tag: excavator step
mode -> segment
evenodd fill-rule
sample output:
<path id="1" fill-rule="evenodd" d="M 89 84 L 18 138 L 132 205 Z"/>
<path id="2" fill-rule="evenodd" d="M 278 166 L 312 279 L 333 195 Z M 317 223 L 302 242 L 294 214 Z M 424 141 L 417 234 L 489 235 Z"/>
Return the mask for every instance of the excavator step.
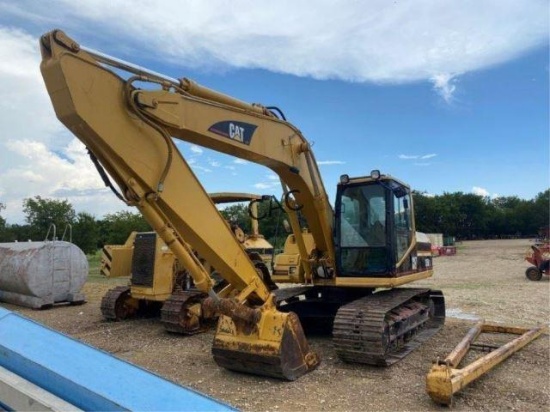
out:
<path id="1" fill-rule="evenodd" d="M 334 321 L 333 330 L 333 341 L 335 349 L 341 359 L 347 362 L 355 362 L 381 366 L 388 366 L 400 360 L 438 331 L 443 326 L 445 315 L 444 299 L 442 293 L 436 290 L 403 288 L 379 292 L 344 305 L 339 309 Z"/>

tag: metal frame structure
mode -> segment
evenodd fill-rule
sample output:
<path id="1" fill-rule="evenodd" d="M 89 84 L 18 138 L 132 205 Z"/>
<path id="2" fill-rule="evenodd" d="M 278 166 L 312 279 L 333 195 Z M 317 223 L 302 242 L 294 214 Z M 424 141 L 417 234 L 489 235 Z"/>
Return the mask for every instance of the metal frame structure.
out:
<path id="1" fill-rule="evenodd" d="M 426 389 L 432 400 L 440 404 L 448 405 L 452 404 L 453 395 L 506 359 L 542 334 L 546 329 L 541 326 L 530 329 L 502 325 L 488 324 L 481 321 L 473 327 L 449 355 L 443 360 L 436 360 L 426 378 Z M 479 347 L 486 348 L 490 346 L 473 343 L 482 333 L 493 333 L 522 335 L 460 369 L 458 366 L 471 347 Z"/>

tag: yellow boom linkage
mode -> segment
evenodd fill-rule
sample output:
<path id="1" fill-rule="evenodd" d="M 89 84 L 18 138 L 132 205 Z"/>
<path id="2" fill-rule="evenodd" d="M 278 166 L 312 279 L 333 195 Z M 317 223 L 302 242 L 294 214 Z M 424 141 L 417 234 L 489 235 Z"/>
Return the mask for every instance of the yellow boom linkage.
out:
<path id="1" fill-rule="evenodd" d="M 257 273 L 254 266 L 207 194 L 173 143 L 171 136 L 197 143 L 204 137 L 197 131 L 228 118 L 244 121 L 254 115 L 260 127 L 270 113 L 261 107 L 247 104 L 202 88 L 189 81 L 179 81 L 151 73 L 140 74 L 125 80 L 106 67 L 110 65 L 123 70 L 127 67 L 95 52 L 82 48 L 61 31 L 56 30 L 42 36 L 40 42 L 42 56 L 41 71 L 57 117 L 69 129 L 85 144 L 98 168 L 104 168 L 117 184 L 126 203 L 138 208 L 148 222 L 192 276 L 197 289 L 209 294 L 209 304 L 221 314 L 212 350 L 216 363 L 229 369 L 293 380 L 316 367 L 319 361 L 317 355 L 309 349 L 300 323 L 295 313 L 283 313 L 276 310 L 274 298 Z M 318 199 L 308 197 L 315 182 L 305 180 L 287 167 L 288 157 L 295 159 L 295 167 L 317 168 L 309 155 L 309 165 L 301 154 L 309 149 L 299 131 L 270 118 L 270 130 L 285 138 L 274 138 L 269 153 L 281 156 L 281 162 L 271 156 L 260 160 L 262 150 L 255 148 L 253 143 L 247 146 L 249 159 L 269 166 L 293 182 L 293 187 L 304 188 L 297 197 L 300 204 L 309 205 L 304 211 L 317 228 L 330 228 L 330 210 L 322 213 L 314 209 Z M 243 158 L 242 130 L 236 129 L 235 141 L 222 136 L 209 147 L 231 154 L 240 149 L 239 156 Z M 193 249 L 220 272 L 230 285 L 218 294 L 214 293 L 210 276 L 194 253 Z M 331 233 L 321 229 L 324 238 L 315 239 L 319 248 L 328 252 L 324 259 L 332 259 Z M 144 92 L 133 87 L 134 83 L 142 81 L 157 83 L 162 90 Z M 140 72 L 134 67 L 129 71 Z"/>

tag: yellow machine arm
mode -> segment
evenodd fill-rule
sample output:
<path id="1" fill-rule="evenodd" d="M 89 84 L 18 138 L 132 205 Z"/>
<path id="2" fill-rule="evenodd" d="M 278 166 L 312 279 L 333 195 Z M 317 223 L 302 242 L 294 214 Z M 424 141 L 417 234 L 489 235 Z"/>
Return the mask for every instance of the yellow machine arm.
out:
<path id="1" fill-rule="evenodd" d="M 266 165 L 279 174 L 286 185 L 292 190 L 297 203 L 304 206 L 303 211 L 318 237 L 317 241 L 325 259 L 331 259 L 331 211 L 309 146 L 298 130 L 273 116 L 265 109 L 236 101 L 209 91 L 185 80 L 181 82 L 154 74 L 81 47 L 61 31 L 56 30 L 41 37 L 42 74 L 58 118 L 88 147 L 95 165 L 106 170 L 120 188 L 127 204 L 136 206 L 193 277 L 196 287 L 210 295 L 215 309 L 226 316 L 221 316 L 213 350 L 215 361 L 227 368 L 289 379 L 294 379 L 317 365 L 317 356 L 310 352 L 298 319 L 293 313 L 280 313 L 275 308 L 273 297 L 257 273 L 254 266 L 209 197 L 173 143 L 171 136 Z M 212 280 L 194 253 L 193 248 L 229 282 L 235 300 L 219 297 L 212 291 Z M 156 83 L 161 89 L 156 91 L 136 89 L 138 83 Z M 125 80 L 107 66 L 132 72 L 137 75 Z"/>
<path id="2" fill-rule="evenodd" d="M 59 30 L 43 37 L 43 44 L 54 42 L 51 52 L 46 45 L 43 49 L 47 59 L 71 60 L 66 69 L 66 80 L 72 82 L 67 91 L 67 95 L 59 98 L 71 100 L 80 112 L 84 113 L 84 101 L 89 106 L 90 127 L 103 136 L 105 132 L 117 137 L 115 143 L 109 143 L 110 149 L 129 163 L 132 146 L 139 151 L 131 156 L 151 157 L 146 176 L 141 165 L 129 165 L 143 181 L 149 176 L 147 195 L 157 196 L 160 203 L 169 195 L 161 192 L 166 189 L 180 197 L 183 192 L 193 193 L 193 198 L 204 189 L 193 189 L 176 182 L 177 190 L 169 183 L 182 179 L 182 175 L 172 163 L 179 154 L 169 139 L 173 137 L 266 166 L 279 176 L 286 192 L 290 211 L 300 210 L 315 241 L 317 257 L 325 268 L 332 270 L 334 259 L 332 231 L 333 213 L 313 154 L 308 143 L 299 130 L 289 123 L 278 118 L 269 110 L 262 106 L 249 104 L 198 85 L 188 79 L 178 80 L 166 77 L 81 47 Z M 85 142 L 113 177 L 112 168 L 119 165 L 121 159 L 111 159 L 98 155 L 97 141 Z M 193 230 L 187 238 L 202 253 L 211 241 L 210 236 L 202 236 Z M 220 259 L 210 252 L 203 255 L 227 273 L 232 271 L 225 267 L 228 259 L 224 256 Z M 104 66 L 109 65 L 135 73 L 135 76 L 125 81 Z M 116 182 L 127 191 L 134 183 L 125 178 Z M 133 87 L 145 83 L 156 83 L 158 90 Z M 179 211 L 169 218 L 191 222 Z M 141 146 L 155 146 L 155 153 L 143 153 Z M 193 213 L 204 205 L 197 205 L 187 208 Z M 194 215 L 193 219 L 198 227 L 204 224 Z M 91 124 L 94 120 L 102 125 L 102 129 Z M 301 233 L 300 227 L 292 227 L 295 233 Z M 239 283 L 241 279 L 229 279 L 233 283 Z M 59 56 L 52 55 L 57 46 Z M 85 87 L 93 83 L 93 90 Z M 91 102 L 94 95 L 98 101 Z M 291 218 L 291 224 L 298 222 Z M 50 64 L 45 59 L 43 65 Z"/>

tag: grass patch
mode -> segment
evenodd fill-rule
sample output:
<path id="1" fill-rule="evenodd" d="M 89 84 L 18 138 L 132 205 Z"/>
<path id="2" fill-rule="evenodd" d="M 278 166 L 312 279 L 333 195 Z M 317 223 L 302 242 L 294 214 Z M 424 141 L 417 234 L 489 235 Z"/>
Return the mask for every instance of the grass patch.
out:
<path id="1" fill-rule="evenodd" d="M 99 249 L 93 254 L 88 254 L 87 257 L 88 262 L 89 266 L 89 276 L 93 277 L 97 276 L 101 276 L 100 273 L 101 254 L 101 250 Z"/>
<path id="2" fill-rule="evenodd" d="M 124 285 L 128 284 L 128 277 L 108 278 L 100 274 L 101 262 L 101 249 L 98 249 L 95 253 L 87 255 L 88 264 L 89 264 L 88 282 L 105 284 Z"/>

